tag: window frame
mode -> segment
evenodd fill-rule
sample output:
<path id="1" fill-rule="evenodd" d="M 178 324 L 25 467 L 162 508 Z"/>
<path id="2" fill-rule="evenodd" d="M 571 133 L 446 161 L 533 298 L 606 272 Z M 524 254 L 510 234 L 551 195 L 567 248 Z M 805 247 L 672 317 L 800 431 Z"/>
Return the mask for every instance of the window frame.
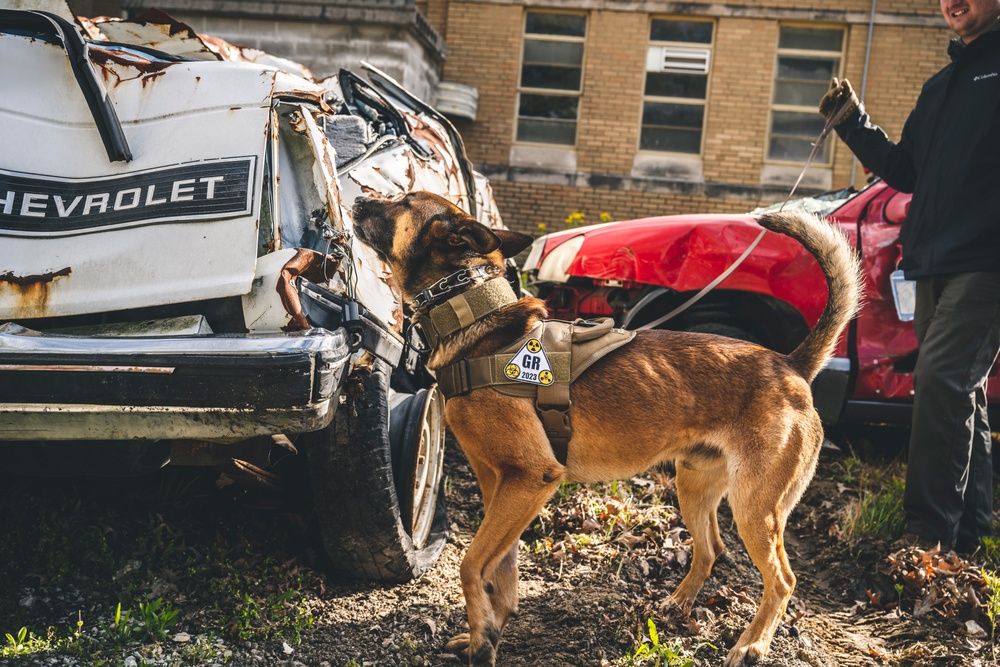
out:
<path id="1" fill-rule="evenodd" d="M 813 113 L 819 118 L 817 107 L 819 100 L 810 105 L 798 105 L 778 104 L 774 100 L 779 80 L 779 60 L 782 56 L 803 57 L 821 57 L 836 58 L 838 62 L 834 75 L 842 79 L 847 56 L 849 32 L 848 26 L 842 24 L 781 22 L 778 27 L 773 64 L 771 87 L 769 95 L 767 124 L 763 149 L 763 160 L 767 164 L 803 166 L 807 159 L 793 160 L 770 156 L 770 148 L 773 135 L 774 112 Z M 782 28 L 807 28 L 825 30 L 839 30 L 842 36 L 840 52 L 820 50 L 782 48 L 780 44 Z M 817 154 L 810 167 L 832 168 L 834 161 L 834 143 L 827 140 L 825 148 L 828 152 L 828 160 L 823 162 L 821 153 Z M 810 136 L 809 141 L 815 141 L 816 136 Z"/>
<path id="2" fill-rule="evenodd" d="M 512 136 L 512 145 L 569 150 L 575 150 L 579 142 L 580 107 L 585 85 L 585 68 L 588 52 L 588 40 L 590 28 L 590 13 L 585 11 L 567 11 L 545 8 L 527 8 L 523 11 L 518 67 L 518 81 L 514 103 L 514 120 Z M 582 45 L 580 67 L 580 84 L 578 91 L 570 91 L 562 89 L 525 87 L 522 82 L 524 68 L 525 44 L 529 39 L 533 40 L 566 43 L 578 43 Z M 577 99 L 577 111 L 574 123 L 574 140 L 572 144 L 560 143 L 537 142 L 518 138 L 519 126 L 522 118 L 533 118 L 520 116 L 521 98 L 523 94 L 531 94 L 570 97 Z M 584 17 L 584 36 L 559 35 L 542 33 L 527 33 L 528 17 L 530 13 L 571 15 Z"/>
<path id="3" fill-rule="evenodd" d="M 639 109 L 638 128 L 635 147 L 637 154 L 656 156 L 690 158 L 702 158 L 704 154 L 708 115 L 708 105 L 712 92 L 712 75 L 716 54 L 718 23 L 714 18 L 706 18 L 698 16 L 650 15 L 648 23 L 646 49 L 647 55 L 650 47 L 661 47 L 691 49 L 707 49 L 709 53 L 708 71 L 705 73 L 706 83 L 705 97 L 699 102 L 692 103 L 690 98 L 682 98 L 650 95 L 646 95 L 646 79 L 649 73 L 644 62 L 644 71 Z M 697 152 L 662 151 L 642 148 L 643 116 L 645 105 L 648 101 L 695 106 L 700 105 L 704 109 L 700 134 L 699 148 Z M 710 43 L 654 41 L 651 36 L 653 21 L 663 21 L 675 21 L 709 23 L 712 28 L 712 38 Z"/>

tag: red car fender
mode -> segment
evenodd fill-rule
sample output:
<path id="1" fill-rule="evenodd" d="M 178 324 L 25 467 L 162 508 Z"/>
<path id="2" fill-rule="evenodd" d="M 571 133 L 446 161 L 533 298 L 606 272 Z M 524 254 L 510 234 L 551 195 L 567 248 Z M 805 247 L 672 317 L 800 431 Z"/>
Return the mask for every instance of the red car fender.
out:
<path id="1" fill-rule="evenodd" d="M 588 229 L 583 244 L 568 268 L 569 275 L 598 280 L 622 281 L 666 287 L 679 292 L 691 292 L 699 290 L 722 274 L 760 234 L 761 228 L 751 215 L 692 215 L 650 218 Z M 817 321 L 826 303 L 827 293 L 825 280 L 814 258 L 795 240 L 779 234 L 767 232 L 753 251 L 734 272 L 718 285 L 717 289 L 731 289 L 770 295 L 794 305 L 811 327 Z"/>

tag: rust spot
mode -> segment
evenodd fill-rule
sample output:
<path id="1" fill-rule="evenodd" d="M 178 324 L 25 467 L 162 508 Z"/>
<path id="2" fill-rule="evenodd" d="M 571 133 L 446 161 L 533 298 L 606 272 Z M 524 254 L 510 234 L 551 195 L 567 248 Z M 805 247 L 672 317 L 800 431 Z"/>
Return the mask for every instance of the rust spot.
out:
<path id="1" fill-rule="evenodd" d="M 106 50 L 100 47 L 92 46 L 90 52 L 92 62 L 99 67 L 106 81 L 110 82 L 114 81 L 113 85 L 117 85 L 123 81 L 139 79 L 144 87 L 149 83 L 163 74 L 173 63 L 169 62 L 153 61 L 138 55 L 134 52 L 122 53 Z M 115 66 L 125 67 L 136 70 L 137 74 L 133 76 L 122 76 Z"/>
<path id="2" fill-rule="evenodd" d="M 71 267 L 66 267 L 57 271 L 42 274 L 18 276 L 9 271 L 0 275 L 0 290 L 11 288 L 15 292 L 17 303 L 15 310 L 15 318 L 28 318 L 43 317 L 48 313 L 49 285 L 59 278 L 68 277 L 71 273 Z"/>
<path id="3" fill-rule="evenodd" d="M 66 267 L 57 271 L 42 274 L 21 276 L 17 276 L 10 272 L 0 274 L 0 283 L 9 283 L 18 287 L 28 287 L 37 284 L 50 283 L 57 278 L 71 275 L 71 267 Z"/>

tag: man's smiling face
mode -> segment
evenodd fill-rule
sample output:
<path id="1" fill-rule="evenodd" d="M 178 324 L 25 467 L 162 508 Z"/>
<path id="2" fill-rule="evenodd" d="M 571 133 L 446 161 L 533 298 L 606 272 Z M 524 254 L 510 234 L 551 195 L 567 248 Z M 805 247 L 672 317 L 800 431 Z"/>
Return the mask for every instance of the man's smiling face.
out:
<path id="1" fill-rule="evenodd" d="M 968 44 L 990 29 L 1000 16 L 1000 0 L 940 0 L 940 8 L 948 25 L 959 37 L 964 43 Z"/>

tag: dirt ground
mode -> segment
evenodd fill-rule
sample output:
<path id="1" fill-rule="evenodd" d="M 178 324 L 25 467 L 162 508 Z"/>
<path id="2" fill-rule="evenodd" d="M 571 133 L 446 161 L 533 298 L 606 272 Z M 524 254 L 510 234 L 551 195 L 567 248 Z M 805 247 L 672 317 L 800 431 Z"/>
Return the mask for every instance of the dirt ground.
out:
<path id="1" fill-rule="evenodd" d="M 677 516 L 669 474 L 651 474 L 630 485 L 631 493 L 646 492 L 663 497 L 659 524 L 629 533 L 647 536 L 645 543 L 607 553 L 608 542 L 581 546 L 570 553 L 560 529 L 585 529 L 586 518 L 572 515 L 582 505 L 607 499 L 599 492 L 581 502 L 573 497 L 560 500 L 522 538 L 520 561 L 520 616 L 507 626 L 496 663 L 508 667 L 596 666 L 626 664 L 638 642 L 648 641 L 646 619 L 654 617 L 661 644 L 678 639 L 681 657 L 673 664 L 722 665 L 727 652 L 752 617 L 761 591 L 761 578 L 743 549 L 725 505 L 720 519 L 728 553 L 716 565 L 690 618 L 678 618 L 661 604 L 686 572 L 688 545 Z M 940 607 L 914 618 L 912 604 L 876 603 L 871 596 L 893 591 L 887 558 L 891 553 L 936 567 L 958 559 L 913 549 L 898 551 L 889 544 L 871 540 L 851 550 L 836 536 L 838 516 L 852 495 L 824 476 L 844 454 L 827 450 L 819 473 L 790 520 L 785 543 L 799 583 L 787 615 L 762 666 L 801 667 L 834 667 L 875 664 L 976 666 L 995 663 L 989 644 L 966 622 L 978 615 Z M 329 630 L 330 644 L 304 646 L 299 660 L 311 666 L 318 657 L 331 663 L 441 665 L 460 664 L 438 650 L 450 636 L 465 629 L 458 573 L 460 560 L 481 514 L 478 491 L 459 452 L 447 462 L 453 484 L 449 497 L 453 536 L 438 566 L 418 582 L 385 590 L 353 585 L 331 589 L 335 603 L 324 607 L 318 638 Z M 955 571 L 972 565 L 963 561 Z"/>
<path id="2" fill-rule="evenodd" d="M 0 610 L 0 637 L 21 627 L 67 626 L 80 617 L 83 638 L 67 644 L 77 648 L 0 655 L 3 665 L 153 665 L 208 664 L 328 667 L 459 665 L 457 658 L 441 653 L 447 639 L 465 629 L 465 613 L 458 575 L 460 560 L 482 516 L 478 489 L 461 452 L 451 443 L 446 463 L 451 538 L 437 566 L 417 581 L 391 587 L 329 577 L 305 536 L 302 517 L 285 507 L 255 500 L 235 503 L 204 495 L 178 503 L 175 498 L 191 491 L 166 484 L 171 493 L 147 495 L 113 489 L 106 483 L 76 485 L 69 502 L 66 481 L 5 478 L 0 482 L 0 515 L 17 538 L 0 544 L 0 589 Z M 496 663 L 505 667 L 671 665 L 721 666 L 729 649 L 753 615 L 761 590 L 760 576 L 745 554 L 725 505 L 719 518 L 729 552 L 715 566 L 690 617 L 673 613 L 663 602 L 685 573 L 690 552 L 667 470 L 618 483 L 563 490 L 521 539 L 520 613 L 504 634 Z M 764 665 L 830 667 L 861 665 L 951 665 L 967 667 L 996 664 L 982 605 L 988 592 L 975 562 L 913 549 L 899 551 L 879 540 L 866 540 L 851 549 L 840 535 L 843 510 L 856 494 L 837 478 L 845 452 L 825 448 L 819 473 L 790 520 L 785 541 L 799 585 Z M 129 644 L 108 652 L 105 617 L 125 593 L 118 576 L 88 570 L 89 555 L 75 563 L 68 543 L 69 565 L 37 560 L 55 525 L 79 525 L 84 534 L 103 533 L 102 549 L 113 554 L 125 550 L 154 523 L 170 547 L 150 546 L 128 556 L 141 573 L 128 590 L 162 598 L 180 610 L 179 621 L 162 642 L 153 645 Z M 244 595 L 235 583 L 221 588 L 205 577 L 267 578 L 266 591 L 295 579 L 296 612 L 310 624 L 291 633 L 272 616 L 273 632 L 257 622 L 257 633 L 237 631 L 227 599 Z M 640 646 L 659 650 L 660 662 L 635 656 Z M 179 648 L 196 640 L 212 645 L 200 653 Z M 89 635 L 102 658 L 80 648 Z M 657 630 L 658 644 L 650 639 L 649 620 Z"/>

